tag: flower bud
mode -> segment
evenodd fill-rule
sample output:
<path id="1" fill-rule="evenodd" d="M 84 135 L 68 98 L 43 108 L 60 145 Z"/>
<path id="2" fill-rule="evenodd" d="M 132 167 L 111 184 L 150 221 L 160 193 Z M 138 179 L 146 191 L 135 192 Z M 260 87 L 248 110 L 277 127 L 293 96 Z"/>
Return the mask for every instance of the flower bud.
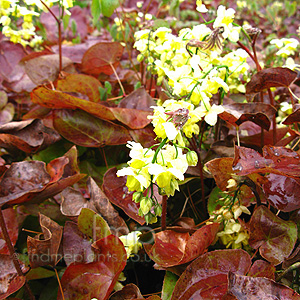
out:
<path id="1" fill-rule="evenodd" d="M 152 207 L 152 200 L 148 197 L 143 197 L 140 202 L 140 208 L 144 215 L 148 214 L 148 213 Z"/>
<path id="2" fill-rule="evenodd" d="M 138 54 L 137 59 L 138 62 L 142 62 L 144 59 L 144 55 L 142 54 Z"/>
<path id="3" fill-rule="evenodd" d="M 142 200 L 143 194 L 142 192 L 134 192 L 132 196 L 132 201 L 135 201 L 133 202 L 138 203 Z"/>
<path id="4" fill-rule="evenodd" d="M 186 158 L 189 166 L 196 166 L 198 162 L 198 157 L 196 152 L 194 151 L 189 151 L 188 153 L 187 151 Z"/>
<path id="5" fill-rule="evenodd" d="M 157 216 L 161 216 L 162 212 L 162 208 L 161 205 L 158 204 L 158 205 L 154 207 L 154 211 L 156 215 Z"/>

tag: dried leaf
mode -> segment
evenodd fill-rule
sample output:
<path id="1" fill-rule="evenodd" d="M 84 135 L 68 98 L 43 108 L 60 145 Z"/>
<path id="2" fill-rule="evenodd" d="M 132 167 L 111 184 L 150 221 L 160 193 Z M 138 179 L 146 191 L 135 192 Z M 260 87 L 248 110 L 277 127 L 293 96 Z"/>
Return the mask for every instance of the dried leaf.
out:
<path id="1" fill-rule="evenodd" d="M 89 189 L 90 197 L 91 202 L 100 214 L 106 221 L 109 225 L 111 230 L 114 235 L 119 236 L 128 234 L 129 232 L 128 228 L 124 220 L 120 217 L 118 213 L 112 205 L 107 197 L 90 176 L 87 183 Z"/>
<path id="2" fill-rule="evenodd" d="M 43 237 L 41 237 L 41 233 L 33 238 L 29 236 L 27 239 L 27 244 L 29 261 L 32 268 L 41 267 L 41 266 L 50 265 L 54 267 L 60 259 L 58 252 L 59 249 L 63 231 L 61 226 L 49 218 L 41 214 L 40 213 L 39 219 L 43 234 Z"/>
<path id="3" fill-rule="evenodd" d="M 117 291 L 111 295 L 109 299 L 112 300 L 120 300 L 139 299 L 144 299 L 138 287 L 135 285 L 131 283 L 126 285 L 119 291 Z"/>

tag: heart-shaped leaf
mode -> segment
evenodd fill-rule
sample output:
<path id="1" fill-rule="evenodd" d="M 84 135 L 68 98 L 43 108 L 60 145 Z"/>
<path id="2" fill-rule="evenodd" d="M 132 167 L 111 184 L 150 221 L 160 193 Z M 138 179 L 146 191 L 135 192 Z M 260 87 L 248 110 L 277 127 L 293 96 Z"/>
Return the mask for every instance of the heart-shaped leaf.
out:
<path id="1" fill-rule="evenodd" d="M 254 212 L 249 223 L 249 233 L 250 231 L 249 245 L 255 249 L 259 249 L 261 256 L 271 263 L 277 265 L 281 263 L 286 258 L 290 255 L 293 249 L 297 239 L 297 226 L 294 222 L 290 221 L 285 221 L 280 218 L 272 213 L 269 209 L 261 205 Z"/>
<path id="2" fill-rule="evenodd" d="M 87 50 L 84 55 L 82 59 L 81 67 L 83 72 L 89 74 L 94 75 L 98 75 L 102 73 L 109 75 L 114 74 L 113 68 L 115 69 L 119 64 L 124 48 L 119 42 L 101 42 L 94 45 Z"/>
<path id="3" fill-rule="evenodd" d="M 296 79 L 297 73 L 288 68 L 277 67 L 275 68 L 270 68 L 264 69 L 256 73 L 246 85 L 246 94 L 257 93 L 269 88 L 274 87 L 289 87 L 292 82 Z"/>
<path id="4" fill-rule="evenodd" d="M 271 264 L 263 260 L 256 260 L 252 265 L 248 273 L 247 272 L 247 276 L 258 277 L 263 277 L 275 280 L 275 271 L 276 271 L 275 267 Z"/>
<path id="5" fill-rule="evenodd" d="M 241 275 L 245 275 L 251 266 L 251 259 L 249 254 L 245 251 L 240 249 L 234 250 L 217 250 L 203 254 L 190 264 L 182 274 L 177 282 L 171 300 L 190 300 L 194 299 L 211 300 L 222 300 L 224 295 L 226 294 L 228 283 L 228 271 Z"/>
<path id="6" fill-rule="evenodd" d="M 186 263 L 194 259 L 202 254 L 214 240 L 217 233 L 219 229 L 219 223 L 214 223 L 212 224 L 206 225 L 198 230 L 190 236 L 188 233 L 184 233 L 176 232 L 171 230 L 167 230 L 160 232 L 155 235 L 155 242 L 153 246 L 148 245 L 144 245 L 147 252 L 150 258 L 156 262 L 156 264 L 164 268 L 170 267 Z"/>

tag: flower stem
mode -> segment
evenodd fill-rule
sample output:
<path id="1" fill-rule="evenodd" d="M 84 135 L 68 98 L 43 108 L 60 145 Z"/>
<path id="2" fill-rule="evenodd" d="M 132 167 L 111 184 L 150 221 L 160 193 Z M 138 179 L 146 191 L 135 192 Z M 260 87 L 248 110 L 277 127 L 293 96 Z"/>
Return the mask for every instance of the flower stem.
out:
<path id="1" fill-rule="evenodd" d="M 166 224 L 167 208 L 167 199 L 168 199 L 167 195 L 164 195 L 162 198 L 162 207 L 161 224 L 161 229 L 162 231 L 166 230 Z"/>

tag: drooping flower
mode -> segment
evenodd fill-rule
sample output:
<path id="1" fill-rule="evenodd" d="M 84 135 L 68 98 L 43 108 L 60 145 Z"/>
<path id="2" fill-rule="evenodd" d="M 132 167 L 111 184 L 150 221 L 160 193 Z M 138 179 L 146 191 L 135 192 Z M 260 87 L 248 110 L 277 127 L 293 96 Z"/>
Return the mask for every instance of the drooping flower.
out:
<path id="1" fill-rule="evenodd" d="M 142 245 L 139 241 L 139 237 L 142 233 L 139 231 L 133 231 L 126 235 L 120 236 L 119 238 L 122 242 L 123 243 L 127 254 L 127 258 L 128 258 L 134 254 L 137 254 Z"/>

